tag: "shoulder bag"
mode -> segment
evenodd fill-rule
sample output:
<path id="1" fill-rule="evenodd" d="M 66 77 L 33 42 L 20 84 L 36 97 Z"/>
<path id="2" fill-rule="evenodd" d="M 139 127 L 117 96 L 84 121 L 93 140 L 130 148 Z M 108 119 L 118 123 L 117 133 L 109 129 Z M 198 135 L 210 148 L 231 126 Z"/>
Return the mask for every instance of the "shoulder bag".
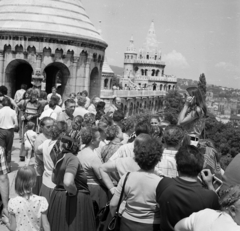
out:
<path id="1" fill-rule="evenodd" d="M 125 178 L 122 189 L 118 204 L 115 215 L 114 216 L 110 222 L 108 226 L 108 230 L 113 231 L 120 231 L 120 226 L 122 214 L 119 213 L 119 209 L 122 202 L 125 186 L 127 180 L 130 173 L 131 172 L 128 172 Z"/>

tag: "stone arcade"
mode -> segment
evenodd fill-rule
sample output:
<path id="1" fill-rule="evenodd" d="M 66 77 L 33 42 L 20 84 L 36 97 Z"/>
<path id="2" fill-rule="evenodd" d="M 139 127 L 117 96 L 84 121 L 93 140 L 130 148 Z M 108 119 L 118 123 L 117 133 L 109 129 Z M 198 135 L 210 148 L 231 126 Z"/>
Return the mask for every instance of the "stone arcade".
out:
<path id="1" fill-rule="evenodd" d="M 107 45 L 103 40 L 89 19 L 80 0 L 57 1 L 43 0 L 39 1 L 27 0 L 22 1 L 16 0 L 2 0 L 0 3 L 0 83 L 8 87 L 11 97 L 20 87 L 21 83 L 26 83 L 30 88 L 32 75 L 36 74 L 36 71 L 40 69 L 42 74 L 45 78 L 46 86 L 45 90 L 49 93 L 58 80 L 61 84 L 60 92 L 65 99 L 70 93 L 84 90 L 88 90 L 91 96 L 96 95 L 100 95 L 101 85 L 101 75 L 105 52 Z"/>

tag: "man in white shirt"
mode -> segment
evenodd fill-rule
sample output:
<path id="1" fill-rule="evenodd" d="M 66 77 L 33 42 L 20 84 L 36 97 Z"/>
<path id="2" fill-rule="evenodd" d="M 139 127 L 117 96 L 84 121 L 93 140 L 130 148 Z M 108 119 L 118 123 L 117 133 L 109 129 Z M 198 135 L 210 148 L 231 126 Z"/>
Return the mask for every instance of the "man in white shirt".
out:
<path id="1" fill-rule="evenodd" d="M 102 101 L 101 100 L 99 97 L 95 97 L 92 101 L 92 103 L 88 108 L 88 110 L 91 114 L 92 112 L 95 116 L 97 114 L 96 107 L 98 102 Z"/>
<path id="2" fill-rule="evenodd" d="M 12 162 L 11 161 L 11 151 L 13 143 L 14 135 L 14 131 L 18 126 L 17 116 L 16 111 L 10 108 L 11 104 L 10 98 L 4 97 L 2 101 L 3 108 L 0 109 L 0 146 L 4 148 L 5 150 L 5 155 L 8 163 Z"/>
<path id="3" fill-rule="evenodd" d="M 56 106 L 57 102 L 53 97 L 50 99 L 49 106 L 48 104 L 49 108 L 46 110 L 44 110 L 39 118 L 39 120 L 41 120 L 45 117 L 49 117 L 55 120 L 56 120 L 58 115 L 57 114 L 54 110 L 57 105 Z"/>
<path id="4" fill-rule="evenodd" d="M 155 169 L 158 173 L 159 175 L 163 175 L 167 177 L 177 177 L 178 175 L 175 157 L 177 152 L 181 145 L 182 141 L 184 137 L 184 132 L 182 128 L 181 127 L 172 125 L 167 127 L 166 128 L 163 135 L 164 149 L 161 160 L 156 166 Z"/>
<path id="5" fill-rule="evenodd" d="M 86 102 L 86 98 L 81 96 L 79 96 L 78 99 L 77 104 L 78 102 L 78 105 L 75 109 L 73 116 L 75 117 L 79 115 L 83 117 L 84 117 L 85 114 L 90 112 L 84 108 Z"/>
<path id="6" fill-rule="evenodd" d="M 23 96 L 27 89 L 27 85 L 26 84 L 22 84 L 21 87 L 21 89 L 17 90 L 14 97 L 14 100 L 17 105 L 18 101 L 19 103 L 20 101 L 23 97 Z"/>
<path id="7" fill-rule="evenodd" d="M 59 99 L 58 105 L 62 105 L 62 99 L 61 95 L 58 94 L 57 91 L 56 87 L 52 87 L 52 93 L 48 94 L 47 99 L 47 100 L 49 103 L 52 96 L 57 96 Z"/>
<path id="8" fill-rule="evenodd" d="M 110 159 L 112 161 L 113 161 L 119 158 L 129 157 L 133 157 L 135 156 L 133 151 L 134 149 L 134 143 L 135 141 L 140 139 L 141 142 L 142 137 L 138 135 L 143 134 L 145 134 L 152 135 L 153 131 L 153 130 L 149 121 L 145 120 L 138 123 L 135 128 L 135 132 L 137 137 L 136 137 L 134 142 L 125 144 L 120 147 L 112 156 Z"/>
<path id="9" fill-rule="evenodd" d="M 62 111 L 62 108 L 61 107 L 56 104 L 58 104 L 58 100 L 59 100 L 57 96 L 52 96 L 50 100 L 51 101 L 54 101 L 54 105 L 56 105 L 52 107 L 52 108 L 55 114 L 56 113 L 58 117 L 61 113 Z M 49 105 L 48 103 L 44 108 L 44 111 L 48 110 L 50 107 L 49 106 L 50 102 L 49 101 Z"/>

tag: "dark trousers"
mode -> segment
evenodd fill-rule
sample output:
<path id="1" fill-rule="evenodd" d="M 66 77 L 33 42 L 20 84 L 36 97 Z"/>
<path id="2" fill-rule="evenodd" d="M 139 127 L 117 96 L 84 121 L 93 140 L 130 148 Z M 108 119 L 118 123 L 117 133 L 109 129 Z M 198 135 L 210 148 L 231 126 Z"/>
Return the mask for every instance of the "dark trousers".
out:
<path id="1" fill-rule="evenodd" d="M 5 153 L 8 164 L 9 163 L 11 162 L 11 154 L 13 142 L 14 136 L 14 131 L 13 127 L 12 129 L 1 129 L 0 127 L 0 146 L 4 147 L 5 149 Z"/>

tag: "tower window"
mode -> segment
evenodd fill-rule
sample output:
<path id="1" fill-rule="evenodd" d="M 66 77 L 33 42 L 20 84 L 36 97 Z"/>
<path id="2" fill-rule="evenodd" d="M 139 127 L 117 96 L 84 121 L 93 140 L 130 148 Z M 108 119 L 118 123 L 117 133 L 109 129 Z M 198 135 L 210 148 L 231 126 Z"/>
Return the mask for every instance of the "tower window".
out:
<path id="1" fill-rule="evenodd" d="M 149 59 L 149 55 L 147 55 L 146 58 Z"/>
<path id="2" fill-rule="evenodd" d="M 146 68 L 145 70 L 145 76 L 149 75 L 148 74 L 148 70 Z"/>
<path id="3" fill-rule="evenodd" d="M 155 76 L 155 70 L 153 68 L 152 72 L 152 76 Z"/>

